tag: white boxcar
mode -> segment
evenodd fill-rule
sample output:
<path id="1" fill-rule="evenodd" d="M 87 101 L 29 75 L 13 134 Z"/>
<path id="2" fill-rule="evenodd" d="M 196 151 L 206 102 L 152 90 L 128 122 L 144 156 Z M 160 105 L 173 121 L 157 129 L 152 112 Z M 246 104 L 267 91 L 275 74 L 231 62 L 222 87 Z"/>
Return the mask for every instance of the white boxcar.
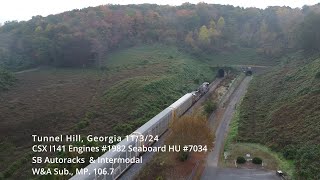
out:
<path id="1" fill-rule="evenodd" d="M 193 103 L 193 97 L 192 93 L 188 93 L 186 94 L 171 105 L 168 107 L 171 108 L 173 110 L 173 114 L 174 118 L 177 118 L 184 114 L 192 105 Z"/>
<path id="2" fill-rule="evenodd" d="M 168 129 L 170 121 L 175 117 L 179 117 L 185 113 L 192 105 L 195 99 L 195 92 L 186 94 L 171 105 L 167 108 L 158 114 L 142 126 L 135 131 L 132 135 L 142 135 L 145 137 L 148 135 L 152 135 L 154 138 L 157 134 L 159 137 Z M 105 163 L 94 163 L 87 166 L 86 168 L 89 172 L 84 175 L 78 174 L 72 177 L 71 180 L 113 180 L 118 178 L 124 171 L 130 167 L 131 163 L 115 163 L 111 164 Z M 140 154 L 133 152 L 120 152 L 108 151 L 99 158 L 129 158 L 138 157 Z M 116 145 L 128 147 L 129 145 L 136 146 L 148 146 L 152 145 L 153 141 L 141 141 L 129 140 L 125 139 Z M 114 172 L 109 175 L 99 175 L 95 174 L 95 170 L 99 169 L 108 168 L 114 168 Z"/>
<path id="3" fill-rule="evenodd" d="M 124 163 L 92 163 L 88 165 L 85 169 L 88 170 L 85 174 L 77 174 L 69 179 L 74 180 L 113 180 L 119 177 L 124 171 L 130 167 L 131 163 L 127 163 L 123 162 Z M 139 155 L 135 152 L 127 152 L 127 147 L 124 152 L 110 151 L 106 152 L 106 153 L 99 157 L 100 159 L 111 158 L 133 158 L 138 156 Z M 130 145 L 132 145 L 132 147 L 136 147 L 137 146 L 137 142 L 132 140 L 128 139 L 130 140 L 124 139 L 116 145 L 128 147 Z M 97 172 L 104 169 L 105 168 L 110 174 L 111 170 L 108 168 L 113 168 L 114 170 L 112 174 L 105 175 L 101 174 L 100 175 L 95 172 Z"/>
<path id="4" fill-rule="evenodd" d="M 131 134 L 139 135 L 143 135 L 145 137 L 148 135 L 152 135 L 153 137 L 158 136 L 160 137 L 168 128 L 169 127 L 169 123 L 172 118 L 172 112 L 171 108 L 167 108 L 161 112 L 154 117 L 139 128 Z M 140 141 L 140 146 L 145 145 L 145 146 L 149 146 L 154 142 L 150 141 Z"/>
<path id="5" fill-rule="evenodd" d="M 127 169 L 128 169 L 131 163 L 122 163 L 104 164 L 94 163 L 87 166 L 88 173 L 85 175 L 81 175 L 79 174 L 72 177 L 71 180 L 112 180 L 116 179 Z M 150 135 L 154 136 L 158 135 L 159 137 L 167 130 L 169 126 L 169 122 L 172 117 L 172 112 L 171 108 L 167 108 L 161 112 L 146 123 L 135 131 L 132 135 L 141 135 L 145 136 Z M 138 157 L 140 153 L 130 152 L 116 152 L 108 151 L 99 158 L 123 158 L 128 157 L 126 158 Z M 143 146 L 143 145 L 148 146 L 154 142 L 148 141 L 137 141 L 134 139 L 129 138 L 129 141 L 125 139 L 116 145 L 123 145 L 127 147 L 130 145 L 134 146 L 132 147 Z M 110 175 L 95 175 L 94 169 L 99 169 L 108 168 L 114 168 L 114 172 Z"/>

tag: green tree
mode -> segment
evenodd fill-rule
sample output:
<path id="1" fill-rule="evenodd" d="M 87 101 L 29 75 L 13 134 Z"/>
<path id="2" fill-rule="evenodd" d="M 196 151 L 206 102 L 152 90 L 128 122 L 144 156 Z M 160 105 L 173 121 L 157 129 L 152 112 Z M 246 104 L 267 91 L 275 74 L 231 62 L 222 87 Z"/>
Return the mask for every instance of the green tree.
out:
<path id="1" fill-rule="evenodd" d="M 187 45 L 194 46 L 195 42 L 193 38 L 193 32 L 189 32 L 186 37 L 185 40 L 185 42 Z"/>
<path id="2" fill-rule="evenodd" d="M 210 25 L 210 29 L 216 29 L 216 24 L 214 20 L 213 19 L 209 21 L 211 22 L 209 23 Z"/>
<path id="3" fill-rule="evenodd" d="M 13 74 L 12 74 L 4 69 L 0 68 L 0 91 L 6 90 L 12 85 L 13 85 L 15 80 L 16 80 Z"/>
<path id="4" fill-rule="evenodd" d="M 212 19 L 210 22 L 209 32 L 209 36 L 212 38 L 215 38 L 213 37 L 217 36 L 218 33 L 216 29 L 216 24 L 214 20 Z"/>
<path id="5" fill-rule="evenodd" d="M 35 30 L 36 33 L 41 33 L 43 30 L 41 26 L 38 26 Z"/>

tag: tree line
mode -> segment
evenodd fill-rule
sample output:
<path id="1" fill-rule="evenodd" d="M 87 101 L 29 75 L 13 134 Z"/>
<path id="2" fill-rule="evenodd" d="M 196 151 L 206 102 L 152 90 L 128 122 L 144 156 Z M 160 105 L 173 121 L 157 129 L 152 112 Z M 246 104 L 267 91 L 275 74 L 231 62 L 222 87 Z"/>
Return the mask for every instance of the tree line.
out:
<path id="1" fill-rule="evenodd" d="M 157 43 L 174 44 L 195 55 L 203 53 L 216 53 L 233 50 L 239 47 L 255 48 L 257 52 L 271 56 L 278 56 L 288 51 L 292 51 L 298 48 L 319 49 L 320 36 L 318 31 L 319 21 L 320 4 L 312 6 L 305 6 L 301 9 L 294 9 L 287 7 L 269 7 L 264 10 L 256 8 L 243 8 L 226 5 L 215 5 L 203 3 L 193 4 L 185 3 L 180 6 L 157 5 L 153 4 L 133 5 L 103 5 L 96 7 L 91 7 L 79 10 L 78 9 L 47 17 L 35 16 L 30 20 L 21 22 L 13 21 L 7 22 L 0 27 L 0 65 L 14 70 L 23 69 L 40 65 L 46 65 L 60 67 L 71 67 L 104 66 L 104 61 L 108 53 L 116 49 L 127 47 L 142 43 Z"/>

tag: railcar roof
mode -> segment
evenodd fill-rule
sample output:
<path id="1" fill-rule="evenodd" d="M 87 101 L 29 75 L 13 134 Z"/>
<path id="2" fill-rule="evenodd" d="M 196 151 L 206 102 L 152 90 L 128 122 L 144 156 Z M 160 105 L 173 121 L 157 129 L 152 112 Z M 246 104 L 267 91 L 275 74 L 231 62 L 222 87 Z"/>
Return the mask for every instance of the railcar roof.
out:
<path id="1" fill-rule="evenodd" d="M 179 99 L 168 107 L 176 109 L 178 107 L 188 99 L 191 97 L 192 97 L 192 93 L 188 93 L 186 94 Z"/>
<path id="2" fill-rule="evenodd" d="M 137 132 L 142 133 L 149 130 L 149 128 L 163 117 L 167 115 L 169 112 L 170 114 L 172 110 L 170 108 L 166 108 L 154 117 L 139 128 L 134 132 Z"/>

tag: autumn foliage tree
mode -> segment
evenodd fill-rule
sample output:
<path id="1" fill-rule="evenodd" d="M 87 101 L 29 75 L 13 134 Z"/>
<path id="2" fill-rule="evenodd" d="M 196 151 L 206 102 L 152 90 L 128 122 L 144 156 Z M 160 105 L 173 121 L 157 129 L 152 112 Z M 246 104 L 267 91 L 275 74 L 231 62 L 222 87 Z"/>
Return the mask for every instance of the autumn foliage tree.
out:
<path id="1" fill-rule="evenodd" d="M 213 130 L 211 129 L 207 119 L 205 116 L 194 114 L 190 115 L 186 115 L 182 117 L 179 119 L 175 119 L 172 123 L 170 127 L 170 134 L 167 139 L 166 144 L 177 145 L 198 145 L 207 146 L 208 150 L 212 148 L 213 148 L 213 144 L 214 136 Z"/>
<path id="2" fill-rule="evenodd" d="M 179 46 L 189 52 L 198 54 L 205 53 L 217 53 L 238 47 L 255 48 L 259 52 L 271 56 L 275 56 L 289 50 L 293 51 L 300 47 L 298 41 L 307 46 L 313 46 L 313 34 L 308 32 L 313 29 L 317 29 L 317 22 L 311 19 L 305 15 L 318 11 L 320 5 L 308 6 L 302 9 L 292 9 L 288 7 L 269 7 L 264 10 L 253 8 L 246 8 L 202 3 L 194 4 L 186 3 L 180 6 L 161 6 L 153 4 L 133 5 L 122 6 L 118 5 L 107 5 L 74 10 L 55 15 L 50 15 L 46 17 L 34 16 L 31 20 L 18 22 L 14 21 L 5 23 L 0 28 L 0 58 L 0 63 L 9 68 L 16 70 L 24 69 L 41 65 L 81 67 L 86 66 L 103 66 L 108 54 L 117 49 L 128 47 L 143 43 L 161 43 Z M 303 42 L 298 39 L 297 31 L 304 34 Z M 298 27 L 305 19 L 304 29 Z M 230 43 L 236 45 L 231 47 Z"/>

